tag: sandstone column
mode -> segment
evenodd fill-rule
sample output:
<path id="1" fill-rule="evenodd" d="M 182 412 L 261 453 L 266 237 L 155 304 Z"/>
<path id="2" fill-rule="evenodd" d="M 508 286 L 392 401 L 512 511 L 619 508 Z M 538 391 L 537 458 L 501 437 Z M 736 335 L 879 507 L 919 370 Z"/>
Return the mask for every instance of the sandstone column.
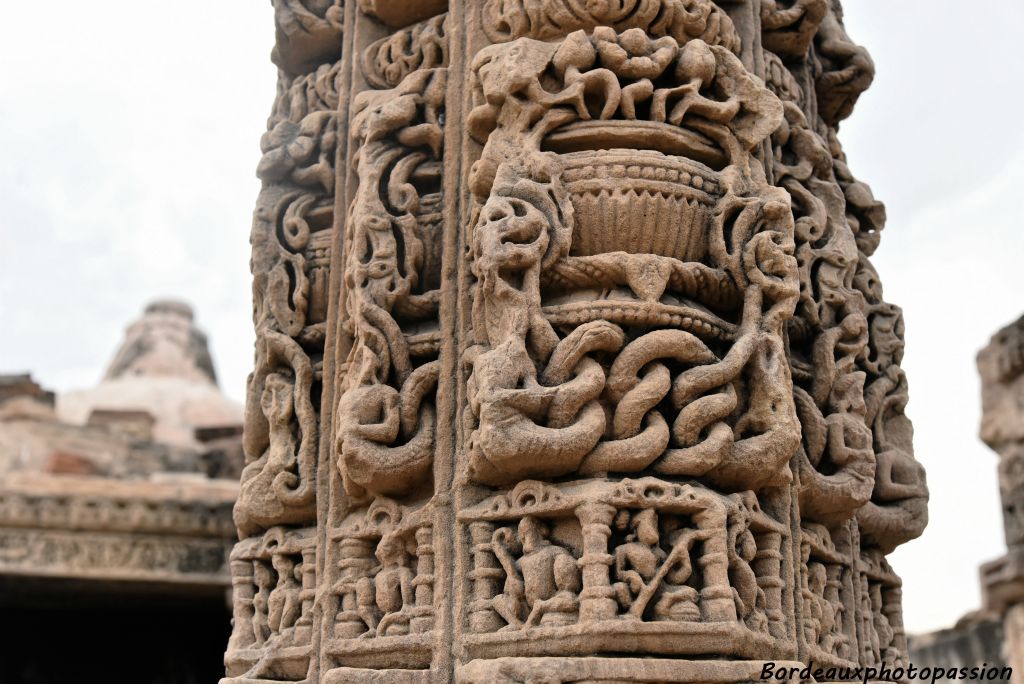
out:
<path id="1" fill-rule="evenodd" d="M 1024 317 L 997 332 L 978 356 L 977 362 L 982 382 L 982 419 L 980 436 L 999 456 L 998 468 L 1007 555 L 982 566 L 981 571 L 985 608 L 1003 617 L 1004 635 L 1003 651 L 1006 662 L 1013 670 L 1012 682 L 1020 682 L 1024 668 Z"/>
<path id="2" fill-rule="evenodd" d="M 418 682 L 739 681 L 758 677 L 763 661 L 815 662 L 818 667 L 903 664 L 900 586 L 884 555 L 921 532 L 926 521 L 924 473 L 912 456 L 899 309 L 885 302 L 870 257 L 884 223 L 884 208 L 850 172 L 834 133 L 874 74 L 869 56 L 847 38 L 838 3 L 686 0 L 451 0 L 275 0 L 280 86 L 258 173 L 264 181 L 252 232 L 257 363 L 250 381 L 246 467 L 236 517 L 242 539 L 233 556 L 239 601 L 226 682 Z M 313 605 L 302 599 L 313 556 L 316 575 Z"/>

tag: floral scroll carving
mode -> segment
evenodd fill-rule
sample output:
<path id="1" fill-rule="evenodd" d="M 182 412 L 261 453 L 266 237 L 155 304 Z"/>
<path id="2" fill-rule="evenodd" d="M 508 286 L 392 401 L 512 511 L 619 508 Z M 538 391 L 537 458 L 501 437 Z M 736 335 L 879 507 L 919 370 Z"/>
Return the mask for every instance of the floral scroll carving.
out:
<path id="1" fill-rule="evenodd" d="M 322 681 L 351 681 L 396 661 L 414 668 L 430 667 L 440 592 L 435 592 L 435 558 L 440 541 L 434 536 L 440 507 L 435 497 L 435 471 L 439 425 L 438 399 L 444 342 L 441 331 L 443 208 L 448 190 L 444 185 L 449 46 L 448 17 L 431 3 L 364 2 L 356 12 L 359 31 L 353 60 L 356 72 L 348 110 L 348 163 L 353 175 L 346 185 L 344 230 L 340 237 L 338 308 L 333 324 L 336 337 L 330 453 L 330 491 L 325 509 L 325 574 L 321 604 Z M 381 22 L 399 29 L 383 36 Z"/>
<path id="2" fill-rule="evenodd" d="M 801 638 L 818 662 L 854 663 L 867 661 L 898 663 L 905 657 L 905 639 L 899 619 L 899 581 L 885 562 L 884 554 L 921 533 L 927 520 L 927 491 L 923 469 L 913 456 L 911 425 L 904 412 L 908 399 L 906 379 L 900 365 L 903 354 L 903 321 L 900 309 L 884 300 L 880 281 L 868 257 L 876 250 L 885 221 L 885 207 L 875 200 L 869 187 L 852 175 L 833 128 L 847 114 L 874 74 L 867 52 L 847 38 L 837 3 L 795 3 L 787 9 L 762 5 L 764 44 L 777 52 L 768 85 L 784 100 L 785 122 L 772 135 L 774 182 L 792 195 L 801 293 L 796 316 L 788 322 L 789 361 L 803 436 L 797 458 L 798 495 L 803 526 L 801 585 L 807 619 Z M 813 91 L 821 122 L 816 124 L 807 114 L 808 93 Z M 812 42 L 802 29 L 816 23 Z"/>
<path id="3" fill-rule="evenodd" d="M 276 105 L 262 142 L 264 153 L 257 170 L 265 184 L 257 204 L 253 228 L 254 316 L 257 332 L 256 364 L 247 389 L 245 445 L 247 461 L 242 477 L 242 491 L 234 513 L 243 536 L 284 523 L 312 523 L 315 519 L 315 461 L 319 443 L 316 407 L 321 380 L 317 368 L 323 353 L 327 299 L 329 232 L 333 222 L 334 158 L 337 141 L 337 80 L 341 63 L 323 64 L 313 71 L 288 80 L 287 89 Z"/>
<path id="4" fill-rule="evenodd" d="M 740 39 L 728 14 L 710 0 L 671 0 L 664 2 L 645 0 L 626 0 L 622 2 L 595 3 L 578 0 L 542 0 L 538 2 L 525 2 L 521 0 L 487 0 L 483 9 L 484 30 L 489 38 L 496 43 L 524 37 L 546 40 L 560 38 L 576 30 L 590 31 L 598 27 L 610 27 L 618 30 L 637 29 L 642 33 L 657 37 L 670 36 L 682 44 L 694 38 L 735 51 L 739 49 Z"/>

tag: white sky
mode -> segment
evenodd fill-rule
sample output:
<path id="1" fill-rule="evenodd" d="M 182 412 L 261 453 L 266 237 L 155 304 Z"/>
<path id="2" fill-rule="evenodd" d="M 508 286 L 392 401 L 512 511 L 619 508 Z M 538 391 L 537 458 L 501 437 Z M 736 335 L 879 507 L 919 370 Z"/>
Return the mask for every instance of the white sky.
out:
<path id="1" fill-rule="evenodd" d="M 248 231 L 258 184 L 254 177 L 259 142 L 274 93 L 275 70 L 268 60 L 274 33 L 270 3 L 247 0 L 182 0 L 154 5 L 125 0 L 5 2 L 0 42 L 0 372 L 30 371 L 47 387 L 60 391 L 95 384 L 121 339 L 123 328 L 153 298 L 172 295 L 194 303 L 199 325 L 208 332 L 223 389 L 241 401 L 252 356 Z M 888 298 L 906 309 L 907 359 L 918 457 L 929 471 L 931 523 L 922 538 L 897 551 L 892 562 L 904 578 L 905 622 L 912 633 L 946 627 L 980 602 L 976 566 L 1004 552 L 994 457 L 976 438 L 980 402 L 974 355 L 994 331 L 1024 310 L 1018 291 L 1024 246 L 1019 217 L 1024 216 L 1024 135 L 1019 127 L 1024 69 L 1018 46 L 1024 3 L 989 0 L 967 6 L 953 0 L 846 0 L 848 32 L 872 52 L 879 74 L 841 133 L 853 170 L 888 206 L 889 222 L 875 260 Z"/>

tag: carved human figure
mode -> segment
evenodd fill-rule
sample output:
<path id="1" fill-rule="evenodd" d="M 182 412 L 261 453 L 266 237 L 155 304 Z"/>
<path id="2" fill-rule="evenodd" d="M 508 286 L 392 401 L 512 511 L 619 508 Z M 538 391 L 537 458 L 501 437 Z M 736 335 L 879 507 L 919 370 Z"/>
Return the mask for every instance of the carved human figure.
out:
<path id="1" fill-rule="evenodd" d="M 281 552 L 272 556 L 272 564 L 278 577 L 277 584 L 270 594 L 268 600 L 268 625 L 272 633 L 279 634 L 295 624 L 301 613 L 302 604 L 301 595 L 301 563 L 297 565 L 293 560 Z"/>
<path id="2" fill-rule="evenodd" d="M 293 485 L 298 478 L 292 471 L 295 465 L 295 452 L 296 440 L 293 432 L 292 421 L 294 415 L 293 388 L 290 382 L 279 374 L 271 374 L 267 379 L 261 402 L 262 407 L 269 424 L 270 441 L 266 469 L 276 480 L 280 478 L 286 485 Z"/>
<path id="3" fill-rule="evenodd" d="M 500 528 L 493 534 L 492 543 L 494 551 L 506 574 L 504 592 L 495 597 L 492 602 L 495 611 L 508 623 L 506 628 L 517 629 L 543 625 L 571 624 L 577 618 L 579 603 L 580 575 L 576 560 L 567 550 L 549 541 L 547 527 L 535 518 L 526 515 L 520 522 L 518 528 L 518 539 L 514 539 L 510 528 Z M 521 546 L 520 558 L 513 558 L 512 546 Z"/>
<path id="4" fill-rule="evenodd" d="M 408 555 L 405 540 L 397 534 L 391 533 L 383 536 L 378 543 L 375 554 L 379 563 L 356 583 L 357 612 L 369 628 L 360 637 L 391 636 L 408 633 L 409 610 L 414 604 L 415 596 L 413 582 L 416 573 L 408 566 Z"/>
<path id="5" fill-rule="evenodd" d="M 622 525 L 627 518 L 629 526 L 633 531 L 626 538 L 625 542 L 616 547 L 614 555 L 614 569 L 617 582 L 613 585 L 621 607 L 628 610 L 637 596 L 654 577 L 660 564 L 665 560 L 667 554 L 660 546 L 657 512 L 652 509 L 647 509 L 636 513 L 629 519 L 628 514 L 619 516 Z"/>
<path id="6" fill-rule="evenodd" d="M 620 602 L 626 610 L 625 617 L 629 619 L 642 620 L 653 600 L 652 614 L 655 620 L 670 621 L 699 620 L 698 591 L 687 584 L 693 573 L 693 562 L 691 554 L 696 542 L 709 534 L 709 530 L 681 527 L 679 518 L 669 517 L 666 528 L 670 549 L 667 553 L 661 548 L 657 514 L 654 509 L 646 509 L 635 515 L 633 524 L 636 532 L 628 537 L 626 543 L 616 548 L 615 561 L 616 576 L 620 579 L 613 587 Z"/>
<path id="7" fill-rule="evenodd" d="M 473 137 L 486 144 L 469 177 L 479 208 L 471 242 L 474 346 L 465 355 L 473 370 L 469 380 L 470 478 L 492 486 L 530 477 L 654 470 L 667 476 L 697 476 L 732 490 L 785 482 L 785 467 L 799 438 L 783 357 L 781 326 L 792 314 L 798 295 L 789 194 L 765 184 L 750 153 L 781 120 L 782 103 L 749 75 L 738 58 L 722 46 L 600 26 L 551 43 L 524 38 L 483 48 L 472 60 L 481 102 L 466 119 Z M 615 355 L 610 369 L 603 368 L 593 356 Z M 617 149 L 642 142 L 638 152 Z M 665 221 L 679 228 L 677 236 L 665 229 Z"/>
<path id="8" fill-rule="evenodd" d="M 354 99 L 350 133 L 356 154 L 359 186 L 351 205 L 345 233 L 345 291 L 343 317 L 348 350 L 347 372 L 339 378 L 336 435 L 337 465 L 348 495 L 358 497 L 374 494 L 401 496 L 422 485 L 433 461 L 435 419 L 432 396 L 438 377 L 439 363 L 430 361 L 417 366 L 399 320 L 426 322 L 437 313 L 438 292 L 415 293 L 419 283 L 433 278 L 422 272 L 425 252 L 417 211 L 421 201 L 413 175 L 419 170 L 432 175 L 430 158 L 438 158 L 443 143 L 442 114 L 446 69 L 413 71 L 391 90 L 366 90 Z"/>
<path id="9" fill-rule="evenodd" d="M 816 643 L 827 653 L 833 653 L 835 640 L 833 633 L 836 622 L 836 611 L 826 595 L 827 579 L 827 569 L 822 563 L 812 562 L 808 566 L 808 588 L 813 604 L 812 613 L 815 623 L 815 629 L 814 640 L 810 643 Z"/>
<path id="10" fill-rule="evenodd" d="M 269 598 L 273 585 L 272 571 L 263 561 L 257 560 L 254 563 L 254 571 L 253 576 L 257 589 L 253 599 L 253 607 L 254 611 L 252 623 L 256 644 L 261 645 L 270 637 L 271 633 L 268 616 L 269 610 Z"/>
<path id="11" fill-rule="evenodd" d="M 236 518 L 242 537 L 262 542 L 272 528 L 318 533 L 300 584 L 294 543 L 285 559 L 254 543 L 259 566 L 235 599 L 255 613 L 225 684 L 251 680 L 536 682 L 700 679 L 711 660 L 722 681 L 745 681 L 754 663 L 769 657 L 831 656 L 874 664 L 905 648 L 894 581 L 864 562 L 921 533 L 928 493 L 909 441 L 900 314 L 885 302 L 869 257 L 885 222 L 884 209 L 849 170 L 835 132 L 874 73 L 869 56 L 846 36 L 838 0 L 478 0 L 274 0 L 281 81 L 258 172 L 263 181 L 253 241 L 257 361 L 247 404 L 246 467 Z M 643 664 L 624 670 L 627 650 Z"/>
<path id="12" fill-rule="evenodd" d="M 872 427 L 876 465 L 872 498 L 858 513 L 862 537 L 886 551 L 921 533 L 926 522 L 928 491 L 923 466 L 914 458 L 912 440 L 913 427 L 904 412 L 908 401 L 907 379 L 899 365 L 903 355 L 903 324 L 901 310 L 893 305 L 882 303 L 871 307 L 869 356 L 863 363 L 872 379 L 865 389 L 866 422 Z M 864 271 L 867 279 L 877 282 L 877 275 L 869 266 Z M 880 292 L 874 294 L 872 288 L 864 287 L 865 291 L 880 299 Z"/>
<path id="13" fill-rule="evenodd" d="M 298 521 L 306 514 L 311 484 L 300 482 L 299 446 L 297 434 L 304 434 L 296 427 L 295 384 L 293 379 L 280 372 L 266 373 L 259 396 L 260 428 L 247 431 L 249 441 L 262 441 L 260 456 L 246 465 L 241 474 L 241 493 L 235 509 L 235 518 L 244 534 L 249 534 L 276 518 L 281 522 Z M 253 437 L 258 432 L 264 436 L 263 441 Z"/>
<path id="14" fill-rule="evenodd" d="M 872 583 L 869 589 L 870 601 L 874 631 L 877 638 L 880 652 L 884 662 L 892 662 L 899 654 L 893 642 L 895 634 L 885 612 L 885 603 L 881 583 Z"/>
<path id="15" fill-rule="evenodd" d="M 374 579 L 376 605 L 382 616 L 381 620 L 377 627 L 377 633 L 382 636 L 408 633 L 408 611 L 414 604 L 414 594 L 413 581 L 415 577 L 414 571 L 408 567 L 408 555 L 405 548 L 405 541 L 397 535 L 385 535 L 378 544 L 376 555 L 381 565 Z"/>
<path id="16" fill-rule="evenodd" d="M 765 598 L 763 590 L 759 587 L 756 574 L 750 565 L 757 553 L 757 546 L 755 538 L 749 528 L 749 517 L 740 508 L 740 512 L 731 517 L 729 528 L 728 560 L 728 574 L 738 617 L 756 631 L 761 631 L 767 628 L 767 622 L 764 614 Z"/>
<path id="17" fill-rule="evenodd" d="M 367 626 L 367 630 L 360 635 L 361 638 L 372 638 L 376 635 L 381 616 L 376 604 L 374 578 L 369 575 L 363 575 L 356 581 L 356 609 L 359 616 Z"/>

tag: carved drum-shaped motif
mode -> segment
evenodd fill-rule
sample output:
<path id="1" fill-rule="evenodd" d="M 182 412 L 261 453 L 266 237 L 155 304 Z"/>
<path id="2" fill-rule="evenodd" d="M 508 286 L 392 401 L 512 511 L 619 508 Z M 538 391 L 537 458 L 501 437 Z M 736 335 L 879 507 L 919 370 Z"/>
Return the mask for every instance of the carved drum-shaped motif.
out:
<path id="1" fill-rule="evenodd" d="M 563 177 L 570 194 L 574 212 L 574 229 L 570 255 L 587 256 L 615 252 L 658 255 L 685 261 L 699 261 L 706 251 L 708 225 L 717 198 L 718 180 L 716 172 L 694 160 L 650 150 L 615 149 L 573 152 L 560 155 L 565 169 Z"/>

